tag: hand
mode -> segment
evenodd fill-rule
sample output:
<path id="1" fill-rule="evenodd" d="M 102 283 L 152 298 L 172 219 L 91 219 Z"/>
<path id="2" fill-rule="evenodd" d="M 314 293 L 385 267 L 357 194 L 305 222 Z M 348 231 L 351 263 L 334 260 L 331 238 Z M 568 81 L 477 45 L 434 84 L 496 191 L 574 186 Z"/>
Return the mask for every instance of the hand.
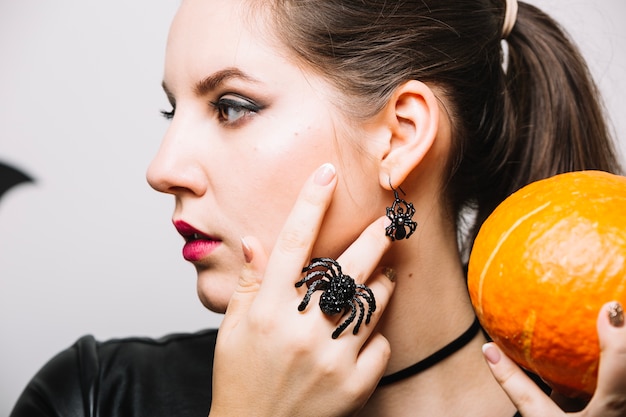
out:
<path id="1" fill-rule="evenodd" d="M 336 185 L 335 169 L 327 166 L 322 168 L 306 182 L 269 258 L 256 238 L 244 238 L 243 245 L 246 262 L 241 273 L 237 289 L 231 299 L 218 335 L 214 364 L 213 395 L 210 417 L 240 416 L 275 417 L 350 415 L 360 408 L 370 396 L 383 373 L 390 355 L 390 348 L 386 339 L 375 331 L 375 326 L 391 295 L 394 285 L 382 270 L 375 270 L 383 254 L 391 243 L 384 233 L 384 218 L 377 220 L 337 259 L 344 271 L 360 283 L 366 282 L 375 295 L 377 308 L 368 324 L 363 323 L 357 335 L 353 335 L 350 327 L 336 339 L 331 339 L 332 332 L 345 318 L 324 316 L 317 304 L 318 291 L 303 313 L 297 310 L 307 288 L 296 288 L 295 284 L 302 276 L 301 269 L 310 262 L 310 253 Z"/>
<path id="2" fill-rule="evenodd" d="M 597 325 L 601 351 L 600 358 L 597 387 L 593 397 L 584 409 L 577 413 L 566 413 L 550 398 L 541 391 L 512 360 L 505 356 L 495 343 L 489 343 L 485 345 L 484 350 L 487 361 L 495 377 L 524 417 L 546 417 L 567 416 L 590 417 L 622 417 L 626 415 L 626 326 L 613 326 L 609 321 L 608 315 L 610 303 L 606 303 L 602 309 L 598 317 Z M 563 399 L 557 393 L 556 398 Z"/>

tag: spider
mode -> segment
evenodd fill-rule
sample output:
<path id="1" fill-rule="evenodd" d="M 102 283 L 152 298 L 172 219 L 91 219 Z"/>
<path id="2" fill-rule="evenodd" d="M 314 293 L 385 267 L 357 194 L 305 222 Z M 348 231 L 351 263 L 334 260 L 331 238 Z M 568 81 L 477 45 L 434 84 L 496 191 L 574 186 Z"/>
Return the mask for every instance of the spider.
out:
<path id="1" fill-rule="evenodd" d="M 349 307 L 351 311 L 348 318 L 336 328 L 332 335 L 334 340 L 355 320 L 358 309 L 359 315 L 352 333 L 356 335 L 363 321 L 365 306 L 359 297 L 363 298 L 368 304 L 368 310 L 365 319 L 367 325 L 370 321 L 371 315 L 376 309 L 375 299 L 371 289 L 363 284 L 356 284 L 353 278 L 342 273 L 340 265 L 333 258 L 315 258 L 301 271 L 307 275 L 295 284 L 297 288 L 310 283 L 306 294 L 298 307 L 298 311 L 303 311 L 307 306 L 313 293 L 317 290 L 325 291 L 320 296 L 319 304 L 323 313 L 331 316 L 341 313 L 345 313 Z"/>
<path id="2" fill-rule="evenodd" d="M 399 194 L 394 189 L 395 199 L 391 207 L 387 207 L 386 214 L 391 221 L 390 225 L 386 227 L 386 235 L 390 237 L 392 241 L 397 240 L 407 239 L 416 231 L 417 223 L 412 220 L 415 210 L 413 204 L 399 198 Z"/>

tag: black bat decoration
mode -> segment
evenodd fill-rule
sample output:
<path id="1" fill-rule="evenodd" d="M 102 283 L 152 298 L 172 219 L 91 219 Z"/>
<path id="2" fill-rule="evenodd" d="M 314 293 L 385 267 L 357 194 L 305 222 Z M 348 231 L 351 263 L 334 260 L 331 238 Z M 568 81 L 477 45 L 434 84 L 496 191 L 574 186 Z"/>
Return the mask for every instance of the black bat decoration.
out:
<path id="1" fill-rule="evenodd" d="M 23 183 L 30 182 L 34 182 L 34 179 L 28 175 L 18 169 L 1 162 L 0 163 L 0 200 L 4 195 L 5 193 L 15 186 Z"/>

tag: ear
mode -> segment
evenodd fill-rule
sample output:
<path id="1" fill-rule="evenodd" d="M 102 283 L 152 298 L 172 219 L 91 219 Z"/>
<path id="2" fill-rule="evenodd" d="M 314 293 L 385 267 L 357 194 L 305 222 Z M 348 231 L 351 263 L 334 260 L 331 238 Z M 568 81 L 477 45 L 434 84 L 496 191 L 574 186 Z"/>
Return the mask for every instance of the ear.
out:
<path id="1" fill-rule="evenodd" d="M 440 108 L 439 103 L 430 87 L 423 83 L 412 79 L 398 87 L 383 111 L 383 118 L 389 130 L 388 146 L 381 162 L 380 185 L 389 190 L 391 180 L 394 187 L 398 187 L 419 164 L 431 148 L 438 133 Z"/>

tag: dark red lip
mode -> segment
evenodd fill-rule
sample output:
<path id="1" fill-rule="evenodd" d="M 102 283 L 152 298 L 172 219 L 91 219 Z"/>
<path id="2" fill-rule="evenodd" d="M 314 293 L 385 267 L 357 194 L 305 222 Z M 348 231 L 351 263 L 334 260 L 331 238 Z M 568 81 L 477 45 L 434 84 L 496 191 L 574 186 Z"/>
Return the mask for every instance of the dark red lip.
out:
<path id="1" fill-rule="evenodd" d="M 180 220 L 176 220 L 172 222 L 181 236 L 187 240 L 191 240 L 195 238 L 200 238 L 208 240 L 220 240 L 213 237 L 202 232 L 184 221 Z"/>
<path id="2" fill-rule="evenodd" d="M 221 243 L 220 239 L 213 237 L 202 232 L 182 220 L 175 220 L 173 222 L 176 229 L 180 235 L 184 238 L 186 243 L 183 248 L 183 257 L 190 262 L 198 262 L 210 255 Z"/>

